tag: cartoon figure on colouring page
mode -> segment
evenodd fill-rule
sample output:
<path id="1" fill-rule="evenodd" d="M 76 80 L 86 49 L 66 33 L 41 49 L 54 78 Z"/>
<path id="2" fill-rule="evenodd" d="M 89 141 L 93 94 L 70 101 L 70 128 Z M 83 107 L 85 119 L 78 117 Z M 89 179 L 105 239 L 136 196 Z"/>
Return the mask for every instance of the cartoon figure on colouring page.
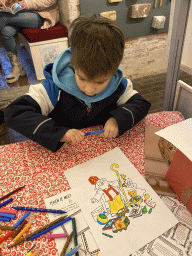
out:
<path id="1" fill-rule="evenodd" d="M 129 204 L 132 209 L 131 208 L 130 213 L 134 215 L 136 217 L 141 215 L 141 210 L 142 210 L 141 206 L 140 206 L 143 201 L 143 199 L 142 197 L 146 191 L 147 190 L 143 189 L 137 188 L 137 184 L 132 182 L 133 181 L 129 178 L 127 178 L 127 180 L 125 175 L 123 175 L 124 182 L 123 185 L 126 192 L 129 196 L 130 197 L 129 202 Z"/>
<path id="2" fill-rule="evenodd" d="M 91 213 L 93 218 L 99 225 L 103 226 L 101 234 L 109 238 L 113 238 L 113 234 L 127 230 L 129 225 L 131 222 L 129 218 L 141 217 L 145 214 L 151 214 L 156 205 L 156 203 L 151 199 L 149 194 L 147 194 L 145 189 L 138 188 L 136 183 L 133 183 L 131 179 L 126 177 L 126 175 L 118 173 L 117 169 L 119 165 L 115 163 L 110 166 L 111 171 L 115 172 L 117 178 L 113 181 L 108 181 L 106 178 L 94 176 L 89 177 L 89 181 L 93 186 L 96 191 L 95 195 L 91 198 L 91 203 L 95 204 L 95 209 Z M 102 232 L 105 231 L 105 233 Z"/>
<path id="3" fill-rule="evenodd" d="M 108 181 L 104 178 L 100 179 L 98 177 L 94 176 L 92 177 L 90 177 L 89 180 L 92 185 L 95 185 L 95 188 L 97 191 L 95 195 L 92 199 L 91 202 L 93 203 L 101 201 L 104 209 L 105 213 L 108 214 L 110 213 L 111 215 L 116 213 L 124 207 L 124 204 L 121 199 L 120 193 L 118 192 L 119 190 L 118 182 L 112 182 Z M 108 203 L 108 207 L 106 203 L 106 201 Z"/>

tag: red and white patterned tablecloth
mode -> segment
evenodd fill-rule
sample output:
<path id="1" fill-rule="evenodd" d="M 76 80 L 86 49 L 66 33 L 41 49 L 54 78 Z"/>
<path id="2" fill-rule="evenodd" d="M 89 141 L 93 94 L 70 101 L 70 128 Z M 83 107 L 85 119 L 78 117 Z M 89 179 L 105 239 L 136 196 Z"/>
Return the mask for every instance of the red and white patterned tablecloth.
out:
<path id="1" fill-rule="evenodd" d="M 0 196 L 6 194 L 19 186 L 26 185 L 24 189 L 11 196 L 14 200 L 6 208 L 19 205 L 23 206 L 40 207 L 45 207 L 44 199 L 55 195 L 70 189 L 70 185 L 65 176 L 65 170 L 94 158 L 118 146 L 143 176 L 145 171 L 144 158 L 144 137 L 145 125 L 152 125 L 164 128 L 184 120 L 183 115 L 179 112 L 165 111 L 147 115 L 143 120 L 119 138 L 110 140 L 106 139 L 98 134 L 86 137 L 82 142 L 74 146 L 65 143 L 55 154 L 30 140 L 7 145 L 0 147 Z M 8 247 L 12 242 L 11 238 L 2 244 L 2 254 L 8 256 L 21 255 L 25 255 L 32 245 L 36 243 L 36 248 L 40 248 L 40 255 L 59 255 L 54 240 L 47 240 L 45 235 L 33 241 L 23 243 L 9 250 Z M 31 229 L 27 233 L 27 234 L 50 222 L 47 213 L 35 213 Z M 24 214 L 18 211 L 16 219 L 7 224 L 3 223 L 5 225 L 12 225 Z M 101 129 L 101 125 L 84 129 L 85 132 Z"/>

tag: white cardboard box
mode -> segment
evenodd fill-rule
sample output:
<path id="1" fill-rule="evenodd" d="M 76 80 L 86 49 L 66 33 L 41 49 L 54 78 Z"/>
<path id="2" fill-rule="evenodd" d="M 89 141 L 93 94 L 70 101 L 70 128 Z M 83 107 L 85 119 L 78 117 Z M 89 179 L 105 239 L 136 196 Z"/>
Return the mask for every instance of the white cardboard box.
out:
<path id="1" fill-rule="evenodd" d="M 25 46 L 31 57 L 33 61 L 34 66 L 37 78 L 37 80 L 41 80 L 45 79 L 44 75 L 43 74 L 43 70 L 46 64 L 53 62 L 56 56 L 61 52 L 67 49 L 68 47 L 68 38 L 66 37 L 43 41 L 31 43 L 27 41 L 27 39 L 22 35 L 24 34 L 19 33 L 19 39 L 21 43 Z"/>

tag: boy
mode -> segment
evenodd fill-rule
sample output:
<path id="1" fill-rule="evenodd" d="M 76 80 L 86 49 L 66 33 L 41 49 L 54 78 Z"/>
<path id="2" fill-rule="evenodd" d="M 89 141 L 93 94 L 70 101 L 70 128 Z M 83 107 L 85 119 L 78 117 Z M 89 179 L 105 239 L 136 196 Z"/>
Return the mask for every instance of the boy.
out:
<path id="1" fill-rule="evenodd" d="M 103 136 L 110 139 L 118 137 L 131 128 L 147 115 L 149 108 L 152 105 L 133 89 L 131 81 L 124 78 L 119 65 L 123 57 L 124 47 L 124 36 L 120 28 L 112 20 L 102 17 L 88 17 L 82 15 L 73 21 L 70 27 L 71 32 L 69 39 L 71 47 L 57 56 L 54 62 L 45 66 L 44 73 L 46 79 L 40 84 L 30 86 L 29 93 L 12 102 L 5 110 L 5 120 L 10 127 L 20 133 L 54 152 L 58 150 L 64 142 L 75 144 L 81 142 L 84 138 L 84 134 L 80 129 L 84 127 L 99 125 L 103 125 L 105 130 Z"/>

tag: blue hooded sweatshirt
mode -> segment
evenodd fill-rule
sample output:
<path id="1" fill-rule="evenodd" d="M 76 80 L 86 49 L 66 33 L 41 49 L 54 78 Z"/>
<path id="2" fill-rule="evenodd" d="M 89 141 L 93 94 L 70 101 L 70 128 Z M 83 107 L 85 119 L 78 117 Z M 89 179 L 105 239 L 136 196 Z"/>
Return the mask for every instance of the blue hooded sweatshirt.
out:
<path id="1" fill-rule="evenodd" d="M 116 73 L 111 78 L 108 84 L 104 90 L 98 94 L 95 95 L 91 97 L 84 94 L 79 88 L 76 82 L 74 69 L 70 63 L 71 57 L 71 48 L 69 47 L 68 49 L 63 52 L 60 53 L 56 58 L 53 65 L 52 74 L 53 80 L 56 85 L 61 89 L 66 92 L 76 97 L 85 102 L 86 105 L 90 106 L 92 104 L 91 103 L 99 101 L 109 96 L 116 90 L 120 83 L 123 77 L 123 75 L 122 71 L 119 67 Z"/>
<path id="2" fill-rule="evenodd" d="M 92 126 L 100 124 L 104 126 L 106 122 L 110 117 L 114 117 L 118 124 L 120 137 L 125 132 L 131 128 L 147 115 L 149 109 L 151 104 L 140 95 L 137 91 L 133 90 L 132 82 L 128 79 L 124 78 L 119 67 L 117 71 L 111 78 L 107 86 L 102 92 L 91 97 L 84 94 L 78 87 L 76 82 L 74 68 L 70 63 L 71 55 L 71 50 L 70 48 L 58 55 L 53 63 L 46 65 L 44 70 L 45 80 L 39 84 L 31 85 L 27 94 L 22 96 L 10 104 L 5 111 L 5 119 L 7 124 L 13 129 L 28 138 L 53 151 L 54 152 L 60 148 L 63 143 L 59 141 L 69 129 L 80 129 L 84 127 Z"/>

